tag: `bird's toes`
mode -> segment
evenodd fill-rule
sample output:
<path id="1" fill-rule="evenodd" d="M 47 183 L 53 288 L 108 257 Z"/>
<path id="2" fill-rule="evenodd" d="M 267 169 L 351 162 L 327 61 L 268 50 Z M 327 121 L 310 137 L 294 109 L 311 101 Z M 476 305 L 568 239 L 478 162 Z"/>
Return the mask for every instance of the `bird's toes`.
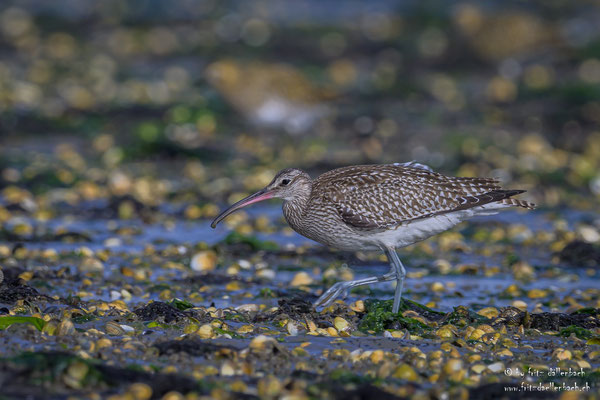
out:
<path id="1" fill-rule="evenodd" d="M 326 307 L 332 304 L 335 300 L 337 298 L 341 295 L 346 296 L 347 294 L 347 288 L 344 282 L 338 282 L 330 287 L 326 292 L 321 295 L 314 304 L 314 308 L 321 307 Z"/>

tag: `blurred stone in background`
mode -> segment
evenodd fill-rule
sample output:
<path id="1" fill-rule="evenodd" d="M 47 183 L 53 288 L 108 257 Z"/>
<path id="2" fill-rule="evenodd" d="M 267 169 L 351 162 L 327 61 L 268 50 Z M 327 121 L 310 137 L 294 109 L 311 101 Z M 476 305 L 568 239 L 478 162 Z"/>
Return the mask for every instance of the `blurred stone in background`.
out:
<path id="1" fill-rule="evenodd" d="M 265 183 L 244 176 L 267 176 L 279 168 L 294 165 L 316 173 L 340 165 L 418 160 L 444 172 L 471 175 L 495 175 L 530 189 L 540 204 L 592 204 L 600 194 L 600 8 L 593 3 L 534 2 L 354 1 L 192 1 L 28 1 L 4 1 L 0 6 L 0 97 L 1 185 L 39 186 L 40 191 L 79 184 L 86 197 L 109 193 L 101 189 L 116 176 L 172 182 L 156 193 L 180 192 L 200 179 L 171 179 L 175 170 L 197 171 L 200 164 L 207 185 L 184 198 L 225 198 L 231 194 L 232 182 L 216 176 L 242 176 L 248 190 Z M 144 184 L 133 183 L 121 193 L 144 198 Z M 56 162 L 54 148 L 66 142 L 70 151 Z"/>

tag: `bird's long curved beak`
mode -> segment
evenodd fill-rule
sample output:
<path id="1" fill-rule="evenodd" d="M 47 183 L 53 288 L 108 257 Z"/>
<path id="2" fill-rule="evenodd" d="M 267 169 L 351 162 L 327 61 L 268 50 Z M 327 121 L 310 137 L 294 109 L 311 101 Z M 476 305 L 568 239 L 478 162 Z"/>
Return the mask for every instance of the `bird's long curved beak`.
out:
<path id="1" fill-rule="evenodd" d="M 233 204 L 214 219 L 211 224 L 211 228 L 215 228 L 218 223 L 232 213 L 241 208 L 254 203 L 269 199 L 273 197 L 273 191 L 265 189 L 261 189 L 261 190 Z"/>

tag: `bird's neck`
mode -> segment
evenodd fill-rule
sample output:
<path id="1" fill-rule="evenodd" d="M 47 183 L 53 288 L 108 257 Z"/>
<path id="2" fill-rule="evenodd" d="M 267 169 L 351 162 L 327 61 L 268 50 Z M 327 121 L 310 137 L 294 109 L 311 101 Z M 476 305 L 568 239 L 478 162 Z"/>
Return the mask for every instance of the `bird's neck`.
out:
<path id="1" fill-rule="evenodd" d="M 312 184 L 308 182 L 308 186 L 302 191 L 298 193 L 290 200 L 284 201 L 283 206 L 283 212 L 285 217 L 287 221 L 294 230 L 301 225 L 303 220 L 303 215 L 308 205 L 309 201 L 312 191 Z"/>

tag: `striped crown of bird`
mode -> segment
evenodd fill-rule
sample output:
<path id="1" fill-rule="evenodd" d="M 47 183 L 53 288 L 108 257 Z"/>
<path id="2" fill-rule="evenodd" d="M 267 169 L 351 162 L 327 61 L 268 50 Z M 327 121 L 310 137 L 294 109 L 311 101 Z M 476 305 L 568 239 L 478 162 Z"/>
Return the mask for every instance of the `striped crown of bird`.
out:
<path id="1" fill-rule="evenodd" d="M 392 312 L 398 312 L 400 304 L 404 279 L 406 271 L 395 250 L 410 245 L 444 231 L 471 217 L 494 214 L 503 208 L 514 207 L 533 209 L 535 204 L 511 197 L 526 191 L 502 189 L 497 178 L 450 177 L 434 172 L 428 166 L 414 162 L 379 165 L 363 165 L 343 167 L 324 173 L 313 180 L 306 172 L 295 168 L 281 170 L 266 187 L 234 204 L 217 216 L 211 225 L 214 229 L 218 223 L 234 211 L 251 204 L 273 198 L 283 198 L 283 213 L 287 222 L 295 231 L 308 238 L 329 246 L 348 251 L 383 250 L 390 261 L 391 269 L 387 274 L 352 281 L 336 283 L 316 301 L 315 307 L 326 307 L 352 287 L 393 280 L 397 281 Z"/>

